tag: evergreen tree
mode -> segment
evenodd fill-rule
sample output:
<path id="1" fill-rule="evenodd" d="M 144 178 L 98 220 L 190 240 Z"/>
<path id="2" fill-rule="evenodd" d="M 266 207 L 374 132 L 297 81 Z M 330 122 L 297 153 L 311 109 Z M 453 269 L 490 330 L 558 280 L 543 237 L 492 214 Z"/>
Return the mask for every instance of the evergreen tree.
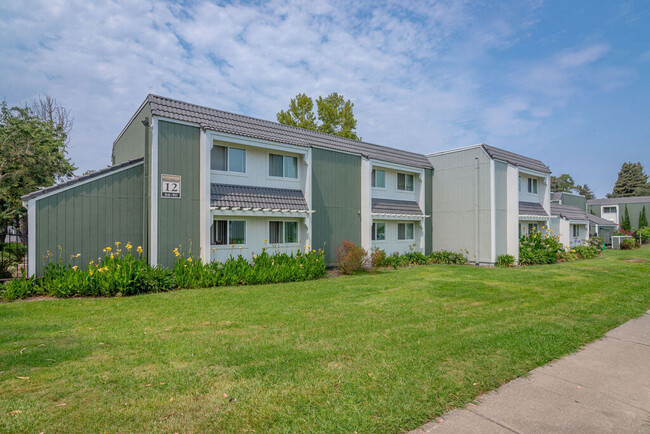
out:
<path id="1" fill-rule="evenodd" d="M 646 209 L 645 205 L 644 205 L 641 212 L 640 213 L 639 219 L 639 223 L 638 225 L 639 229 L 643 228 L 648 226 L 648 222 L 646 214 Z"/>
<path id="2" fill-rule="evenodd" d="M 627 205 L 625 207 L 625 211 L 623 219 L 620 225 L 621 229 L 625 230 L 626 231 L 631 231 L 631 224 L 629 215 Z"/>
<path id="3" fill-rule="evenodd" d="M 611 197 L 625 197 L 636 196 L 636 190 L 644 186 L 645 186 L 648 181 L 648 176 L 644 171 L 643 165 L 639 162 L 635 163 L 629 162 L 625 162 L 622 166 L 618 174 L 618 178 L 612 192 Z"/>
<path id="4" fill-rule="evenodd" d="M 583 196 L 588 200 L 593 199 L 595 198 L 595 194 L 587 184 L 583 184 L 585 185 L 577 185 L 575 189 L 578 194 Z"/>

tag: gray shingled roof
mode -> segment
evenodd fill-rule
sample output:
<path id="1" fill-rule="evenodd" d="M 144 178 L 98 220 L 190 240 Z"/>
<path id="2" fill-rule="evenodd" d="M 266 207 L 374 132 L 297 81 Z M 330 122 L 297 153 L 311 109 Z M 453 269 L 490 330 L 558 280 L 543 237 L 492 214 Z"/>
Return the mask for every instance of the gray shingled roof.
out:
<path id="1" fill-rule="evenodd" d="M 358 154 L 373 159 L 420 168 L 432 168 L 431 164 L 424 155 L 364 142 L 272 122 L 179 101 L 164 97 L 153 95 L 148 95 L 146 100 L 150 105 L 152 115 L 160 116 L 198 124 L 203 128 L 226 133 L 305 147 L 315 146 Z"/>
<path id="2" fill-rule="evenodd" d="M 508 151 L 490 146 L 485 144 L 482 144 L 483 149 L 487 152 L 489 156 L 493 159 L 501 160 L 513 165 L 518 166 L 545 173 L 551 173 L 550 168 L 539 160 L 538 160 Z"/>
<path id="3" fill-rule="evenodd" d="M 561 192 L 552 192 L 551 195 L 551 200 L 554 201 L 560 201 L 562 198 L 563 193 Z"/>
<path id="4" fill-rule="evenodd" d="M 589 213 L 587 214 L 589 221 L 596 224 L 596 225 L 603 226 L 618 226 L 616 223 Z"/>
<path id="5" fill-rule="evenodd" d="M 551 214 L 555 216 L 559 216 L 565 219 L 570 220 L 588 220 L 589 214 L 583 210 L 577 207 L 568 205 L 563 205 L 551 203 Z"/>
<path id="6" fill-rule="evenodd" d="M 548 214 L 540 203 L 534 202 L 529 202 L 519 201 L 519 215 L 527 215 L 544 216 L 548 216 Z"/>
<path id="7" fill-rule="evenodd" d="M 408 201 L 387 199 L 372 198 L 372 213 L 391 214 L 422 216 L 424 214 L 416 201 Z"/>
<path id="8" fill-rule="evenodd" d="M 211 184 L 211 207 L 244 208 L 251 208 L 307 211 L 309 209 L 303 194 L 300 190 L 235 185 L 223 184 Z"/>
<path id="9" fill-rule="evenodd" d="M 85 175 L 79 176 L 69 180 L 50 187 L 44 188 L 41 189 L 24 196 L 21 198 L 24 202 L 47 193 L 55 191 L 62 188 L 72 186 L 78 183 L 102 176 L 127 166 L 138 164 L 145 160 L 142 157 L 134 159 L 98 170 Z"/>
<path id="10" fill-rule="evenodd" d="M 629 203 L 650 203 L 650 196 L 639 196 L 635 197 L 624 197 L 612 198 L 592 199 L 587 201 L 587 205 L 616 205 L 620 203 L 624 204 Z"/>

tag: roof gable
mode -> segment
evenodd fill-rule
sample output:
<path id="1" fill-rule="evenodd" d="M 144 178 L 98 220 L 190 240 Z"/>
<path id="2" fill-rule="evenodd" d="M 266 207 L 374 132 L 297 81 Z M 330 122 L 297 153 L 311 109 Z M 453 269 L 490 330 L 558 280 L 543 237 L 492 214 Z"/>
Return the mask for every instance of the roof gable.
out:
<path id="1" fill-rule="evenodd" d="M 484 144 L 480 145 L 490 157 L 490 158 L 504 161 L 510 164 L 545 173 L 552 173 L 549 167 L 539 160 L 528 157 Z"/>

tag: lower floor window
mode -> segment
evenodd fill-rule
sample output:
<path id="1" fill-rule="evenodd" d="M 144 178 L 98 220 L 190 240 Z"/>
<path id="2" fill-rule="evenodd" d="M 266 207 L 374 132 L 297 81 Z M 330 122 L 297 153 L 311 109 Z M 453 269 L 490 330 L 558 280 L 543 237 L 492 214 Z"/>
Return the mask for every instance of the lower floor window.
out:
<path id="1" fill-rule="evenodd" d="M 379 223 L 373 223 L 372 226 L 372 240 L 385 240 L 385 223 L 381 223 L 377 222 Z"/>
<path id="2" fill-rule="evenodd" d="M 580 230 L 578 225 L 572 225 L 572 235 L 574 238 L 578 238 L 580 235 Z"/>
<path id="3" fill-rule="evenodd" d="M 414 224 L 412 223 L 398 223 L 398 240 L 410 240 L 414 239 Z"/>
<path id="4" fill-rule="evenodd" d="M 239 244 L 245 244 L 246 240 L 246 221 L 230 220 L 214 220 L 211 230 L 211 241 L 212 245 Z"/>
<path id="5" fill-rule="evenodd" d="M 528 232 L 531 233 L 538 230 L 538 224 L 536 223 L 529 223 L 528 226 Z"/>
<path id="6" fill-rule="evenodd" d="M 295 222 L 269 221 L 269 240 L 271 244 L 296 243 L 298 240 L 298 223 L 294 221 Z"/>

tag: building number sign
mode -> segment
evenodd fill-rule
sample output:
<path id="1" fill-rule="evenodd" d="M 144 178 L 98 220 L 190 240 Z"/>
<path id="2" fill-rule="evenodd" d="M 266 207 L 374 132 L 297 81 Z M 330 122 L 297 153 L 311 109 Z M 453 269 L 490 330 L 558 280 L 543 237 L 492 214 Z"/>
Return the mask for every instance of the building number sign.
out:
<path id="1" fill-rule="evenodd" d="M 161 174 L 161 198 L 181 198 L 181 175 L 173 175 Z"/>

